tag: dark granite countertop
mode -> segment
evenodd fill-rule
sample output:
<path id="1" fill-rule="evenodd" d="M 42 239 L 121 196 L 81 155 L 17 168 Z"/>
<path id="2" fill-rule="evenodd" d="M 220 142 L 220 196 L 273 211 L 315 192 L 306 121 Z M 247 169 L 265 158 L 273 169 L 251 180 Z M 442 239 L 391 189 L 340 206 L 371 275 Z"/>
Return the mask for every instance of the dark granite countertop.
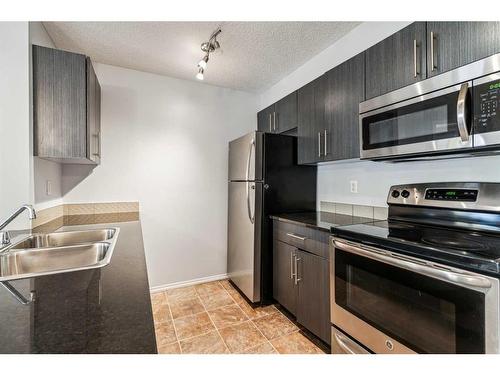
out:
<path id="1" fill-rule="evenodd" d="M 13 281 L 10 283 L 27 297 L 30 291 L 35 291 L 36 300 L 29 305 L 24 306 L 12 297 L 4 288 L 0 286 L 0 353 L 156 353 L 157 351 L 142 235 L 140 221 L 108 224 L 98 224 L 60 228 L 64 230 L 72 230 L 114 227 L 120 227 L 120 232 L 110 264 L 102 268 Z"/>
<path id="2" fill-rule="evenodd" d="M 277 220 L 301 225 L 325 231 L 330 232 L 331 228 L 340 226 L 365 223 L 374 221 L 374 219 L 349 215 L 331 213 L 329 212 L 314 211 L 310 212 L 303 212 L 295 213 L 277 214 L 271 215 L 271 218 Z"/>

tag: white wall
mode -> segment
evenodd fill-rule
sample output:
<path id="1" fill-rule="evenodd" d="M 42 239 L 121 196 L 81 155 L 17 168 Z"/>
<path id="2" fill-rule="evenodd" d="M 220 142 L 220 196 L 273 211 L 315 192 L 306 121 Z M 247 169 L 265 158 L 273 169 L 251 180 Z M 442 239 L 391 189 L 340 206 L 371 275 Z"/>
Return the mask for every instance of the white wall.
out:
<path id="1" fill-rule="evenodd" d="M 397 163 L 361 161 L 357 160 L 327 163 L 318 166 L 317 197 L 318 210 L 321 201 L 333 201 L 345 203 L 362 204 L 378 206 L 385 206 L 388 190 L 391 185 L 415 182 L 446 181 L 485 181 L 500 182 L 500 156 L 471 158 Z M 352 57 L 409 24 L 409 22 L 364 22 L 328 48 L 307 62 L 261 95 L 260 108 L 264 108 L 289 93 L 301 87 L 335 66 Z M 358 180 L 358 194 L 350 193 L 350 180 Z"/>
<path id="2" fill-rule="evenodd" d="M 63 166 L 63 186 L 64 202 L 139 201 L 150 283 L 150 287 L 226 273 L 227 183 L 227 142 L 255 128 L 258 97 L 247 93 L 105 65 L 97 64 L 96 70 L 102 89 L 102 164 L 94 169 L 84 166 Z"/>
<path id="3" fill-rule="evenodd" d="M 370 47 L 408 25 L 411 22 L 363 22 L 347 34 L 332 45 L 312 58 L 293 72 L 261 94 L 260 109 L 264 108 L 315 79 L 327 71 Z"/>
<path id="4" fill-rule="evenodd" d="M 1 142 L 0 153 L 0 222 L 11 214 L 22 204 L 33 202 L 32 185 L 32 162 L 30 146 L 29 89 L 29 34 L 27 22 L 0 22 L 0 50 L 2 54 L 0 61 L 0 138 Z M 28 224 L 27 215 L 23 215 L 8 227 L 11 229 L 16 228 L 26 228 Z"/>
<path id="5" fill-rule="evenodd" d="M 42 159 L 37 157 L 33 157 L 33 185 L 35 208 L 41 209 L 57 205 L 62 203 L 62 175 L 61 177 L 62 169 L 61 164 Z M 30 51 L 33 44 L 51 48 L 55 48 L 55 45 L 43 26 L 42 22 L 29 22 Z M 51 193 L 47 195 L 47 188 L 46 190 L 47 181 L 50 181 L 51 187 Z M 30 107 L 32 110 L 32 88 L 30 84 Z M 32 61 L 30 57 L 30 63 Z"/>

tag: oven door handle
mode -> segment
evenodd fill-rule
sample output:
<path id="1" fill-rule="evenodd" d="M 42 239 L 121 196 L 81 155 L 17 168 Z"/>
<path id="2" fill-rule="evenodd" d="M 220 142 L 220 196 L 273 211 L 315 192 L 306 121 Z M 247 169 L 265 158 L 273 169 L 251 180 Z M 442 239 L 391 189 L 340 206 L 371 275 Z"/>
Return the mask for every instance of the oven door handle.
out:
<path id="1" fill-rule="evenodd" d="M 469 288 L 484 289 L 490 289 L 493 285 L 488 278 L 467 273 L 462 273 L 434 265 L 403 255 L 397 254 L 363 245 L 359 246 L 335 239 L 334 242 L 335 247 L 351 253 L 370 258 L 375 260 L 420 274 Z"/>
<path id="2" fill-rule="evenodd" d="M 461 140 L 465 142 L 469 141 L 469 133 L 467 125 L 466 112 L 466 104 L 468 89 L 468 82 L 466 82 L 461 85 L 458 97 L 457 104 L 457 124 Z"/>
<path id="3" fill-rule="evenodd" d="M 363 349 L 359 346 L 356 344 L 350 344 L 349 339 L 348 339 L 343 335 L 338 332 L 334 332 L 333 335 L 336 342 L 343 351 L 347 354 L 369 354 L 369 352 Z"/>

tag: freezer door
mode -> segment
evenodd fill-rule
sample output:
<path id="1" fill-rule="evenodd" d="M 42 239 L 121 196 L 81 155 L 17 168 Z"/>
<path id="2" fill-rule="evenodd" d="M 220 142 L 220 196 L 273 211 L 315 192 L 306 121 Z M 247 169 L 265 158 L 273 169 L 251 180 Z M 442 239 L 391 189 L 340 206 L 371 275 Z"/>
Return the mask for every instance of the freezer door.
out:
<path id="1" fill-rule="evenodd" d="M 261 153 L 262 133 L 256 132 L 252 132 L 229 143 L 229 181 L 247 181 L 262 180 Z"/>
<path id="2" fill-rule="evenodd" d="M 229 278 L 246 296 L 251 302 L 260 302 L 260 239 L 262 195 L 262 183 L 246 182 L 229 182 L 228 232 L 228 244 L 227 269 Z"/>

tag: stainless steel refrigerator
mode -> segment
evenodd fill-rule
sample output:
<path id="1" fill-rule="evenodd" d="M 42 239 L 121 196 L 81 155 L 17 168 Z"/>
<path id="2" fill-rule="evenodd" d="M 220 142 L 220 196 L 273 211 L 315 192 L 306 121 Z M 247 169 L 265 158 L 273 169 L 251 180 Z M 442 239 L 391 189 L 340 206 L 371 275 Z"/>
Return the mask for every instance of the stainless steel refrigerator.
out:
<path id="1" fill-rule="evenodd" d="M 228 227 L 228 248 L 227 269 L 229 278 L 238 289 L 253 303 L 267 303 L 272 301 L 272 224 L 269 216 L 272 214 L 316 210 L 316 166 L 297 165 L 297 137 L 259 132 L 253 132 L 229 142 L 229 178 Z"/>

